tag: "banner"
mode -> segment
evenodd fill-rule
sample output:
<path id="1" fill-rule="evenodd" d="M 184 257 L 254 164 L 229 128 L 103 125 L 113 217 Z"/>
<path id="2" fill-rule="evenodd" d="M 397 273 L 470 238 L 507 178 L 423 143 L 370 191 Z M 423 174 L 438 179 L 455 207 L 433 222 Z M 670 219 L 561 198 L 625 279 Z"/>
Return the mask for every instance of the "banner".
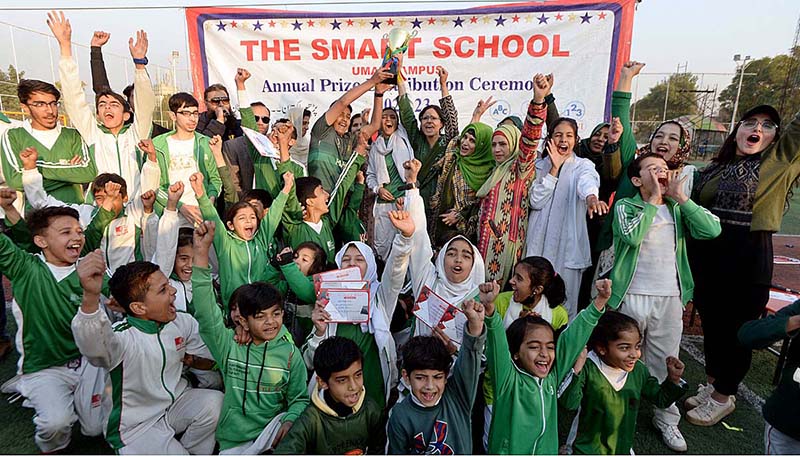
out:
<path id="1" fill-rule="evenodd" d="M 596 123 L 609 119 L 611 94 L 617 68 L 629 58 L 635 0 L 611 0 L 603 2 L 556 0 L 543 3 L 521 3 L 456 10 L 401 12 L 293 12 L 270 10 L 222 8 L 186 8 L 195 96 L 202 100 L 202 90 L 212 83 L 222 83 L 235 94 L 234 76 L 238 67 L 244 67 L 254 75 L 247 83 L 250 101 L 260 100 L 276 112 L 271 118 L 285 117 L 289 107 L 302 106 L 312 111 L 312 120 L 349 89 L 367 79 L 380 64 L 390 29 L 399 28 L 415 34 L 410 41 L 403 63 L 411 104 L 417 112 L 429 104 L 438 104 L 442 93 L 435 67 L 443 65 L 449 72 L 447 87 L 458 109 L 460 127 L 467 124 L 478 101 L 491 95 L 498 101 L 481 119 L 492 126 L 509 115 L 524 117 L 533 92 L 532 76 L 536 73 L 554 73 L 553 93 L 561 115 L 575 118 L 586 135 Z M 352 105 L 354 113 L 372 105 L 372 97 L 368 94 Z M 396 106 L 396 93 L 395 89 L 383 100 L 386 106 Z"/>

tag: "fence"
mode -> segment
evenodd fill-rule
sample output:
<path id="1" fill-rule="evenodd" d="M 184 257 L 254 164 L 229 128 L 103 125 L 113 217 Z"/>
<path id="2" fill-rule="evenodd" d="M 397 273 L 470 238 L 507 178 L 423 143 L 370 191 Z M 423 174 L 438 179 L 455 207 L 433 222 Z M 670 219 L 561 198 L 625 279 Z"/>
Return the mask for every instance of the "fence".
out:
<path id="1" fill-rule="evenodd" d="M 60 86 L 58 72 L 59 47 L 57 41 L 49 34 L 0 21 L 0 42 L 7 43 L 0 50 L 0 110 L 10 118 L 20 120 L 24 118 L 16 93 L 20 77 L 46 80 Z M 178 90 L 192 92 L 190 73 L 186 66 L 188 61 L 187 56 L 178 51 L 173 51 L 164 62 L 152 61 L 158 59 L 158 54 L 154 52 L 148 53 L 151 60 L 147 67 L 156 96 L 156 110 L 154 114 L 154 121 L 168 128 L 173 126 L 168 114 L 167 99 Z M 134 66 L 129 55 L 122 55 L 109 52 L 104 48 L 103 54 L 106 70 L 110 84 L 115 91 L 121 93 L 123 88 L 132 83 L 134 76 Z M 93 100 L 90 66 L 90 47 L 86 44 L 73 42 L 73 55 L 78 64 L 85 91 L 89 100 Z M 67 125 L 68 119 L 62 109 L 62 122 Z M 127 37 L 114 36 L 113 39 L 127 39 Z"/>

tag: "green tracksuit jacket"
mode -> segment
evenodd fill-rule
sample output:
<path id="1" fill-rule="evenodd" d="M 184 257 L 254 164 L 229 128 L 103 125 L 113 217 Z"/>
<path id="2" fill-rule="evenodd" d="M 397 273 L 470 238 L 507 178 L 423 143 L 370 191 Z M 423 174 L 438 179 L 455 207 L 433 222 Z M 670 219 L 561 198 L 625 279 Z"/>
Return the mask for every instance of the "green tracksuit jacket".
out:
<path id="1" fill-rule="evenodd" d="M 519 368 L 512 360 L 502 320 L 497 312 L 485 319 L 488 330 L 486 355 L 488 366 L 494 384 L 495 400 L 489 438 L 488 454 L 558 454 L 557 404 L 557 389 L 571 370 L 578 356 L 585 346 L 602 312 L 598 311 L 593 304 L 580 312 L 558 339 L 555 362 L 546 378 L 540 379 Z"/>

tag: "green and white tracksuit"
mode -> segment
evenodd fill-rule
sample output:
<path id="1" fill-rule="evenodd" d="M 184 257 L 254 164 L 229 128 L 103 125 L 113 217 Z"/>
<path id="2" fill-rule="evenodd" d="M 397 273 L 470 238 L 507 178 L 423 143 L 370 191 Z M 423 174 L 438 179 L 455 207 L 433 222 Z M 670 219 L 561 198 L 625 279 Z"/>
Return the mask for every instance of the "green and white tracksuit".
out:
<path id="1" fill-rule="evenodd" d="M 148 218 L 157 215 L 144 213 L 141 198 L 137 197 L 129 202 L 120 214 L 115 217 L 104 229 L 99 248 L 103 251 L 107 266 L 112 274 L 118 267 L 144 258 L 141 251 L 142 230 L 147 224 Z M 51 206 L 67 206 L 77 210 L 80 216 L 81 226 L 86 227 L 101 212 L 100 208 L 94 205 L 84 204 L 67 204 L 47 194 L 42 185 L 42 176 L 37 169 L 23 170 L 22 177 L 23 185 L 28 202 L 32 208 L 36 209 Z"/>
<path id="2" fill-rule="evenodd" d="M 115 450 L 131 454 L 150 453 L 154 448 L 166 453 L 185 448 L 181 453 L 210 454 L 214 448 L 214 434 L 222 402 L 222 394 L 218 391 L 198 389 L 192 392 L 192 404 L 183 404 L 182 396 L 192 390 L 182 375 L 185 354 L 211 357 L 198 334 L 198 323 L 192 316 L 179 312 L 173 321 L 165 323 L 139 319 L 131 316 L 112 326 L 104 312 L 99 309 L 90 315 L 79 310 L 71 324 L 76 344 L 91 364 L 109 370 L 113 406 L 108 417 L 106 439 Z M 173 431 L 172 435 L 162 433 L 165 428 L 180 421 L 191 423 Z M 167 418 L 170 409 L 178 404 L 183 416 Z M 175 434 L 182 431 L 184 435 L 180 444 L 173 443 Z"/>
<path id="3" fill-rule="evenodd" d="M 23 191 L 21 176 L 23 169 L 19 154 L 28 147 L 35 147 L 38 152 L 37 166 L 43 177 L 43 185 L 45 192 L 66 203 L 79 204 L 84 202 L 83 184 L 91 183 L 98 173 L 93 158 L 93 147 L 86 144 L 76 129 L 64 127 L 57 125 L 54 129 L 46 131 L 34 130 L 26 120 L 21 127 L 7 129 L 0 140 L 0 153 L 2 153 L 2 167 L 7 186 L 21 192 Z M 76 164 L 69 163 L 76 155 L 81 159 Z"/>
<path id="4" fill-rule="evenodd" d="M 143 69 L 135 69 L 133 86 L 135 95 L 132 106 L 136 114 L 132 123 L 126 125 L 115 135 L 108 130 L 96 116 L 95 106 L 87 102 L 79 75 L 77 63 L 72 57 L 66 58 L 62 57 L 59 62 L 59 70 L 63 103 L 67 115 L 86 143 L 94 147 L 94 158 L 98 173 L 113 173 L 119 175 L 126 181 L 131 202 L 140 195 L 140 172 L 143 161 L 137 147 L 140 140 L 150 137 L 153 113 L 155 106 L 155 97 L 147 71 Z"/>

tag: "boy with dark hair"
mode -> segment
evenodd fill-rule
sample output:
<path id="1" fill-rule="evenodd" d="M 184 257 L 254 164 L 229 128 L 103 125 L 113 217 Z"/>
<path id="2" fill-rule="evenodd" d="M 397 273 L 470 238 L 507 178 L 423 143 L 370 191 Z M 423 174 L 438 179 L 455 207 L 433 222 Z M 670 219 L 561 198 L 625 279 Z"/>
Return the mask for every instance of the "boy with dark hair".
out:
<path id="1" fill-rule="evenodd" d="M 148 192 L 128 203 L 128 188 L 125 180 L 120 175 L 109 173 L 102 173 L 93 180 L 91 191 L 95 204 L 77 204 L 67 205 L 79 211 L 82 226 L 87 227 L 94 221 L 105 228 L 99 246 L 105 253 L 111 273 L 118 267 L 143 257 L 142 253 L 141 236 L 148 219 L 153 212 L 154 192 Z M 35 148 L 30 147 L 19 154 L 23 165 L 22 179 L 26 197 L 30 205 L 35 209 L 51 206 L 62 206 L 66 204 L 46 194 L 43 188 L 42 176 L 36 168 L 38 154 Z M 120 198 L 114 198 L 118 192 Z M 114 195 L 108 195 L 111 190 Z"/>
<path id="2" fill-rule="evenodd" d="M 655 153 L 644 153 L 628 165 L 627 175 L 640 193 L 632 197 L 619 199 L 614 206 L 612 226 L 614 239 L 615 262 L 609 277 L 612 281 L 612 292 L 608 305 L 635 319 L 644 335 L 642 358 L 651 374 L 662 383 L 667 376 L 666 357 L 678 357 L 683 326 L 682 317 L 684 305 L 693 297 L 694 284 L 686 252 L 686 231 L 695 239 L 713 239 L 721 233 L 719 219 L 710 212 L 690 200 L 684 192 L 684 178 L 680 179 L 680 171 L 670 171 L 663 157 Z M 673 403 L 667 408 L 654 410 L 653 423 L 661 433 L 665 444 L 674 451 L 686 451 L 687 445 L 678 427 L 681 413 Z"/>
<path id="3" fill-rule="evenodd" d="M 275 448 L 308 404 L 307 373 L 301 354 L 294 344 L 292 337 L 283 325 L 283 298 L 273 286 L 263 282 L 243 285 L 237 291 L 235 297 L 239 312 L 237 320 L 250 336 L 251 341 L 243 346 L 234 341 L 234 331 L 225 327 L 215 300 L 209 266 L 209 250 L 213 242 L 215 226 L 212 222 L 204 222 L 195 228 L 192 282 L 194 297 L 195 316 L 200 324 L 200 333 L 220 367 L 226 387 L 222 415 L 216 434 L 221 454 L 260 454 L 270 448 Z"/>
<path id="4" fill-rule="evenodd" d="M 287 206 L 291 207 L 291 203 L 296 200 L 303 209 L 302 214 L 285 210 L 283 219 L 284 233 L 284 238 L 294 250 L 301 242 L 312 241 L 326 249 L 328 263 L 334 261 L 336 245 L 333 230 L 340 221 L 345 210 L 345 205 L 348 191 L 354 186 L 353 193 L 360 192 L 363 196 L 364 184 L 354 184 L 365 159 L 367 152 L 367 140 L 366 136 L 361 136 L 356 151 L 358 155 L 354 161 L 345 172 L 339 189 L 332 197 L 324 188 L 322 181 L 316 177 L 305 177 L 296 179 L 294 196 L 291 192 Z M 354 195 L 350 200 L 362 201 Z M 357 219 L 352 223 L 358 223 Z"/>
<path id="5" fill-rule="evenodd" d="M 215 444 L 214 436 L 223 397 L 218 391 L 190 387 L 182 374 L 185 358 L 192 359 L 193 355 L 209 356 L 198 334 L 197 321 L 188 314 L 176 312 L 174 302 L 176 290 L 169 285 L 167 278 L 154 263 L 140 261 L 121 266 L 109 281 L 111 295 L 125 309 L 126 320 L 112 325 L 98 304 L 106 268 L 102 252 L 97 250 L 85 256 L 78 267 L 78 275 L 84 292 L 80 308 L 71 325 L 77 346 L 92 365 L 109 370 L 113 403 L 105 434 L 108 442 L 118 454 L 211 454 Z M 181 433 L 180 442 L 175 438 Z"/>
<path id="6" fill-rule="evenodd" d="M 135 44 L 132 38 L 129 44 L 130 54 L 135 65 L 134 84 L 137 95 L 134 99 L 135 108 L 138 114 L 132 125 L 126 123 L 131 117 L 131 109 L 124 97 L 107 88 L 97 93 L 95 99 L 95 110 L 87 103 L 78 71 L 78 65 L 72 55 L 71 47 L 72 29 L 69 21 L 64 18 L 63 12 L 55 13 L 48 13 L 48 25 L 59 44 L 61 55 L 59 70 L 65 110 L 71 122 L 80 133 L 86 143 L 94 147 L 94 159 L 99 173 L 114 173 L 123 177 L 130 187 L 130 195 L 134 198 L 140 194 L 140 171 L 143 164 L 143 159 L 136 147 L 140 139 L 149 138 L 153 114 L 156 102 L 150 79 L 145 68 L 148 45 L 147 34 L 141 30 L 137 32 Z"/>
<path id="7" fill-rule="evenodd" d="M 0 139 L 0 149 L 3 175 L 8 186 L 19 192 L 23 191 L 21 175 L 22 171 L 19 154 L 29 147 L 37 147 L 40 155 L 37 164 L 43 177 L 43 187 L 48 194 L 61 201 L 68 203 L 81 203 L 85 200 L 82 184 L 89 184 L 98 172 L 89 147 L 83 140 L 78 130 L 58 125 L 60 92 L 51 84 L 41 81 L 25 79 L 19 82 L 18 95 L 23 112 L 31 120 L 26 120 L 22 126 L 8 129 Z"/>
<path id="8" fill-rule="evenodd" d="M 181 198 L 178 208 L 183 217 L 182 226 L 189 227 L 202 220 L 196 197 L 189 184 L 189 177 L 198 171 L 204 175 L 205 189 L 212 202 L 219 196 L 222 189 L 222 181 L 218 169 L 218 165 L 211 148 L 210 141 L 218 141 L 203 135 L 196 131 L 199 113 L 197 100 L 188 93 L 180 92 L 171 96 L 169 101 L 170 117 L 175 124 L 175 130 L 155 138 L 152 142 L 144 141 L 138 146 L 147 154 L 147 160 L 142 169 L 142 191 L 157 190 L 156 199 L 161 209 L 166 206 L 168 187 L 178 181 L 183 182 L 185 190 Z"/>
<path id="9" fill-rule="evenodd" d="M 273 197 L 265 190 L 261 189 L 253 189 L 243 193 L 241 200 L 250 204 L 256 209 L 256 213 L 260 219 L 264 217 L 269 209 L 273 201 Z"/>
<path id="10" fill-rule="evenodd" d="M 322 342 L 317 349 L 314 356 L 314 367 L 317 377 L 317 388 L 311 399 L 312 405 L 306 409 L 281 443 L 275 450 L 275 454 L 383 454 L 385 439 L 383 411 L 365 392 L 362 366 L 363 356 L 356 343 L 348 338 L 334 336 Z"/>
<path id="11" fill-rule="evenodd" d="M 14 311 L 18 327 L 19 372 L 21 376 L 16 386 L 17 391 L 26 398 L 24 405 L 35 409 L 35 441 L 41 452 L 54 452 L 64 448 L 70 443 L 73 422 L 80 420 L 83 434 L 98 435 L 102 432 L 102 416 L 100 407 L 92 405 L 97 369 L 89 369 L 88 363 L 81 356 L 70 329 L 70 323 L 78 308 L 83 292 L 75 266 L 86 240 L 76 210 L 66 207 L 48 207 L 31 213 L 27 219 L 34 243 L 43 253 L 34 255 L 17 248 L 8 236 L 0 236 L 0 268 L 12 283 L 15 298 Z M 6 212 L 7 222 L 16 223 L 21 219 L 13 204 L 17 194 L 12 189 L 2 188 L 0 192 L 0 206 Z"/>
<path id="12" fill-rule="evenodd" d="M 452 358 L 441 340 L 433 336 L 415 336 L 403 347 L 403 360 L 402 377 L 411 388 L 411 395 L 393 408 L 387 424 L 388 445 L 386 450 L 390 454 L 472 454 L 472 432 L 471 417 L 480 375 L 480 360 L 486 338 L 484 327 L 484 305 L 471 299 L 463 303 L 468 322 L 464 327 L 463 342 L 453 369 L 453 375 L 448 379 Z"/>

